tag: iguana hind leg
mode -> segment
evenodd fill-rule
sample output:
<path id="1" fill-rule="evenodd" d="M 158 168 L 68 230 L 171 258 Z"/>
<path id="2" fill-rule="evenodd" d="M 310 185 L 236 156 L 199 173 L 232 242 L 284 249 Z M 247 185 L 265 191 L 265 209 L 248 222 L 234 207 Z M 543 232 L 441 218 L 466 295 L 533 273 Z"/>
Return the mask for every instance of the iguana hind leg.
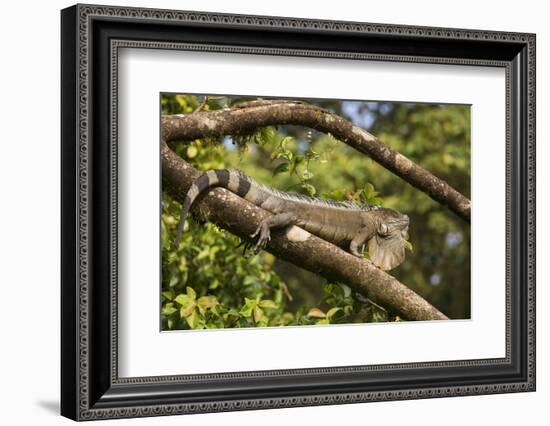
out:
<path id="1" fill-rule="evenodd" d="M 298 219 L 297 213 L 280 213 L 268 217 L 263 220 L 262 221 L 254 233 L 250 235 L 251 239 L 259 235 L 258 240 L 255 247 L 255 251 L 258 252 L 264 249 L 271 238 L 271 230 L 283 228 L 295 224 Z"/>

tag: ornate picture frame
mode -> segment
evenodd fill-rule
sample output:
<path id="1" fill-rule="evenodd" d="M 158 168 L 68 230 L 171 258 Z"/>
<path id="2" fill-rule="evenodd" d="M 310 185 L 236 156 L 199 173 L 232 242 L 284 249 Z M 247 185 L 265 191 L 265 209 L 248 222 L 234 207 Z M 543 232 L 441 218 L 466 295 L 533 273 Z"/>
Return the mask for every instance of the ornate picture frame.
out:
<path id="1" fill-rule="evenodd" d="M 62 230 L 61 335 L 62 339 L 61 414 L 75 420 L 84 420 L 255 409 L 529 391 L 535 391 L 535 34 L 345 22 L 87 5 L 76 5 L 61 12 L 62 86 Z M 506 328 L 505 357 L 493 358 L 314 368 L 139 377 L 119 377 L 118 333 L 118 239 L 117 130 L 118 52 L 122 48 L 196 51 L 396 62 L 496 67 L 505 70 L 506 130 L 506 202 Z"/>

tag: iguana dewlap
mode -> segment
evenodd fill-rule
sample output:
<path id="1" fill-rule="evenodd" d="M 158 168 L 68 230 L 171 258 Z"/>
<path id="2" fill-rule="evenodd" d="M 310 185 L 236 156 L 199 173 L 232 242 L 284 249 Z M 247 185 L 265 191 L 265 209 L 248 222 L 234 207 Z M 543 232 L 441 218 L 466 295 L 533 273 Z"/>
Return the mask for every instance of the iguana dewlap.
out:
<path id="1" fill-rule="evenodd" d="M 393 210 L 376 206 L 361 207 L 349 202 L 339 202 L 309 197 L 300 194 L 284 192 L 259 184 L 239 170 L 232 169 L 208 170 L 195 180 L 185 197 L 176 236 L 175 246 L 178 247 L 185 219 L 195 199 L 203 192 L 212 187 L 223 187 L 259 207 L 273 214 L 263 220 L 251 238 L 258 236 L 257 249 L 264 249 L 270 239 L 270 230 L 296 225 L 327 241 L 348 249 L 350 253 L 362 257 L 363 248 L 367 245 L 370 259 L 375 265 L 384 270 L 390 270 L 401 264 L 405 257 L 405 247 L 409 223 L 409 217 Z"/>

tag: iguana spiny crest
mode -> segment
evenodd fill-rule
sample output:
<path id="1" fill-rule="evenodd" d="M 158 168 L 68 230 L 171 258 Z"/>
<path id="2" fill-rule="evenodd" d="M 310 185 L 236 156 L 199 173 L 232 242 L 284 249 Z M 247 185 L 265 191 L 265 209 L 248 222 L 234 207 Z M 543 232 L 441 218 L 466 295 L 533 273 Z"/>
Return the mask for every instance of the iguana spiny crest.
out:
<path id="1" fill-rule="evenodd" d="M 196 198 L 211 187 L 223 187 L 259 207 L 273 214 L 262 221 L 251 238 L 259 237 L 256 246 L 258 250 L 264 249 L 270 239 L 271 230 L 285 228 L 292 225 L 296 225 L 323 239 L 346 249 L 355 256 L 361 257 L 365 246 L 368 248 L 369 257 L 375 265 L 384 270 L 394 269 L 404 261 L 406 240 L 408 234 L 409 220 L 408 216 L 391 209 L 375 206 L 358 206 L 352 203 L 318 199 L 290 192 L 284 192 L 259 184 L 239 170 L 233 169 L 208 170 L 194 181 L 185 197 L 176 235 L 175 247 L 179 246 L 186 216 Z"/>

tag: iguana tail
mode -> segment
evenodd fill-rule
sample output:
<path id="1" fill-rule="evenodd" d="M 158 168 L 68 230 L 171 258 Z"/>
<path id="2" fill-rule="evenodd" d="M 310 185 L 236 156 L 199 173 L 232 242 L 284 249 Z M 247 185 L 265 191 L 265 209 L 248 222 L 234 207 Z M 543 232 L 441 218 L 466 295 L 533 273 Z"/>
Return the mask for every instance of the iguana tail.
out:
<path id="1" fill-rule="evenodd" d="M 248 199 L 246 196 L 250 191 L 252 184 L 251 180 L 243 173 L 238 170 L 230 169 L 218 169 L 207 171 L 195 180 L 188 191 L 185 197 L 177 229 L 176 234 L 176 238 L 174 242 L 174 249 L 178 248 L 181 240 L 185 219 L 193 203 L 200 194 L 212 187 L 223 187 L 238 195 L 243 198 Z"/>

